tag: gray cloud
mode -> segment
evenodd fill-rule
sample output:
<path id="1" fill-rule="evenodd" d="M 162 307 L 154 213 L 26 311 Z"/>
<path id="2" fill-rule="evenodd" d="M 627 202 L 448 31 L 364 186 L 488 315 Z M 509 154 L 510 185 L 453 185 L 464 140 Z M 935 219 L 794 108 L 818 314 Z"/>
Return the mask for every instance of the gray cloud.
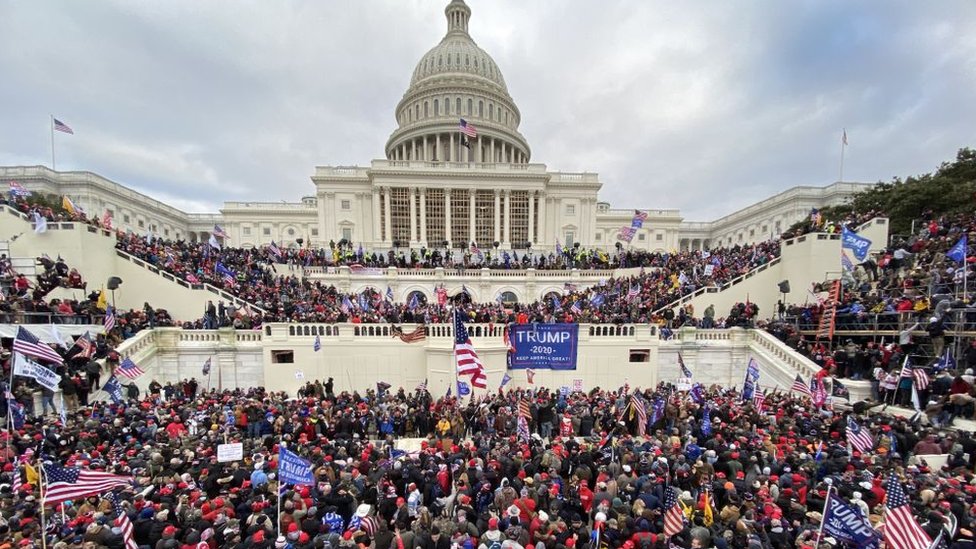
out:
<path id="1" fill-rule="evenodd" d="M 473 37 L 499 64 L 523 116 L 522 131 L 533 147 L 533 159 L 555 170 L 599 172 L 605 184 L 601 197 L 614 203 L 681 208 L 687 220 L 708 220 L 797 184 L 827 184 L 837 179 L 841 128 L 848 128 L 845 180 L 873 181 L 929 171 L 961 147 L 974 145 L 976 69 L 976 4 L 962 0 L 927 4 L 904 2 L 734 2 L 688 5 L 664 2 L 471 0 Z M 317 164 L 365 164 L 382 155 L 384 142 L 395 126 L 393 109 L 407 87 L 415 62 L 444 35 L 443 0 L 296 2 L 115 1 L 6 3 L 0 10 L 0 98 L 4 131 L 0 133 L 0 164 L 49 164 L 49 112 L 75 127 L 76 136 L 58 136 L 59 168 L 95 171 L 193 211 L 214 210 L 225 200 L 293 200 L 313 190 L 308 178 Z"/>

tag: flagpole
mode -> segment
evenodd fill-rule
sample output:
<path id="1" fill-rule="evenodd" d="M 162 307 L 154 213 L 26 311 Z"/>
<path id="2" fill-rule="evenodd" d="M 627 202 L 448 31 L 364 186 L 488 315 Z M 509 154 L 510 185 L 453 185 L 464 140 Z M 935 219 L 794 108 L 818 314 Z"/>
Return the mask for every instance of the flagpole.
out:
<path id="1" fill-rule="evenodd" d="M 55 152 L 54 129 L 54 124 L 53 113 L 50 117 L 50 125 L 51 147 L 52 171 L 56 171 Z"/>
<path id="2" fill-rule="evenodd" d="M 40 515 L 41 523 L 41 535 L 42 549 L 47 549 L 46 517 L 45 511 L 47 490 L 46 487 L 46 473 L 44 467 L 43 457 L 38 452 L 38 470 L 39 480 L 41 487 Z"/>
<path id="3" fill-rule="evenodd" d="M 846 136 L 846 128 L 844 128 L 843 132 L 841 154 L 840 161 L 840 165 L 839 182 L 843 182 L 844 162 L 844 156 L 847 143 Z"/>
<path id="4" fill-rule="evenodd" d="M 818 531 L 817 540 L 818 547 L 822 538 L 826 515 L 827 515 L 827 507 L 829 503 L 831 492 L 833 489 L 833 485 L 828 483 L 828 488 L 821 519 Z"/>

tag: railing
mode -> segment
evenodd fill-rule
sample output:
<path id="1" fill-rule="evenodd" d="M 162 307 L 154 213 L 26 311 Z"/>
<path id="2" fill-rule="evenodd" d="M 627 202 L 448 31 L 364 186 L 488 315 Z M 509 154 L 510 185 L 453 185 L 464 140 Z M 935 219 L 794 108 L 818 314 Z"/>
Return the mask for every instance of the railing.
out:
<path id="1" fill-rule="evenodd" d="M 822 369 L 806 357 L 791 348 L 771 334 L 763 330 L 757 329 L 749 330 L 750 345 L 757 347 L 767 356 L 780 362 L 789 369 L 790 375 L 793 376 L 797 373 L 804 377 L 810 377 Z"/>
<path id="2" fill-rule="evenodd" d="M 735 286 L 777 264 L 782 260 L 780 255 L 766 263 L 749 271 L 746 273 L 716 286 L 706 286 L 698 289 L 691 293 L 687 294 L 676 300 L 654 311 L 656 315 L 668 309 L 673 309 L 688 302 L 701 295 L 708 293 L 717 293 Z"/>
<path id="3" fill-rule="evenodd" d="M 12 311 L 10 312 L 0 312 L 0 323 L 33 324 L 83 325 L 102 325 L 104 320 L 104 314 L 65 314 L 54 312 L 38 312 Z"/>
<path id="4" fill-rule="evenodd" d="M 570 281 L 579 279 L 593 281 L 615 277 L 615 270 L 606 269 L 596 270 L 539 270 L 532 268 L 511 270 L 482 268 L 478 269 L 426 268 L 369 267 L 355 270 L 346 265 L 338 266 L 309 266 L 302 269 L 306 277 L 324 278 L 367 277 L 386 276 L 392 278 L 459 278 L 480 279 L 503 278 L 549 279 Z"/>
<path id="5" fill-rule="evenodd" d="M 919 322 L 920 326 L 913 331 L 913 335 L 928 336 L 924 328 L 933 313 L 929 311 L 918 312 L 912 311 L 899 312 L 843 314 L 835 315 L 835 335 L 873 335 L 889 337 L 897 337 L 900 332 Z M 947 335 L 963 336 L 976 337 L 976 309 L 957 308 L 945 311 L 945 330 Z M 819 317 L 807 320 L 798 315 L 788 315 L 782 320 L 804 335 L 811 335 L 816 333 Z"/>

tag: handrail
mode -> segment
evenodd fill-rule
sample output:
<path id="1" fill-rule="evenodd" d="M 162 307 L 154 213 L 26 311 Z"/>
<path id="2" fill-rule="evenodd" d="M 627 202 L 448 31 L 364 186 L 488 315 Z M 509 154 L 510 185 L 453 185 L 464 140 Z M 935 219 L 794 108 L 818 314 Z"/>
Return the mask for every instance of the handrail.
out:
<path id="1" fill-rule="evenodd" d="M 706 293 L 717 293 L 730 288 L 780 262 L 782 256 L 778 256 L 766 263 L 752 269 L 737 277 L 718 285 L 706 286 L 699 288 L 693 292 L 685 295 L 664 306 L 653 311 L 653 314 L 659 314 L 664 311 L 675 308 L 697 297 Z"/>

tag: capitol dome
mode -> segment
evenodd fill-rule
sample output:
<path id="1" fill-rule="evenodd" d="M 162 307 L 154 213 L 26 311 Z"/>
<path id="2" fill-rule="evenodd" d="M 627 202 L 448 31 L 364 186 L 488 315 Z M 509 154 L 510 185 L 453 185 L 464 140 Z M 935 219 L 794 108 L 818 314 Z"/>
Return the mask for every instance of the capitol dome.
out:
<path id="1" fill-rule="evenodd" d="M 478 46 L 467 32 L 471 11 L 463 0 L 453 0 L 445 9 L 447 32 L 443 39 L 420 59 L 413 72 L 409 86 L 396 110 L 398 125 L 386 144 L 386 157 L 391 160 L 414 160 L 491 163 L 528 163 L 531 151 L 524 137 L 519 133 L 520 113 L 509 93 L 502 73 L 491 56 Z M 462 118 L 469 128 L 463 135 L 459 130 Z"/>

